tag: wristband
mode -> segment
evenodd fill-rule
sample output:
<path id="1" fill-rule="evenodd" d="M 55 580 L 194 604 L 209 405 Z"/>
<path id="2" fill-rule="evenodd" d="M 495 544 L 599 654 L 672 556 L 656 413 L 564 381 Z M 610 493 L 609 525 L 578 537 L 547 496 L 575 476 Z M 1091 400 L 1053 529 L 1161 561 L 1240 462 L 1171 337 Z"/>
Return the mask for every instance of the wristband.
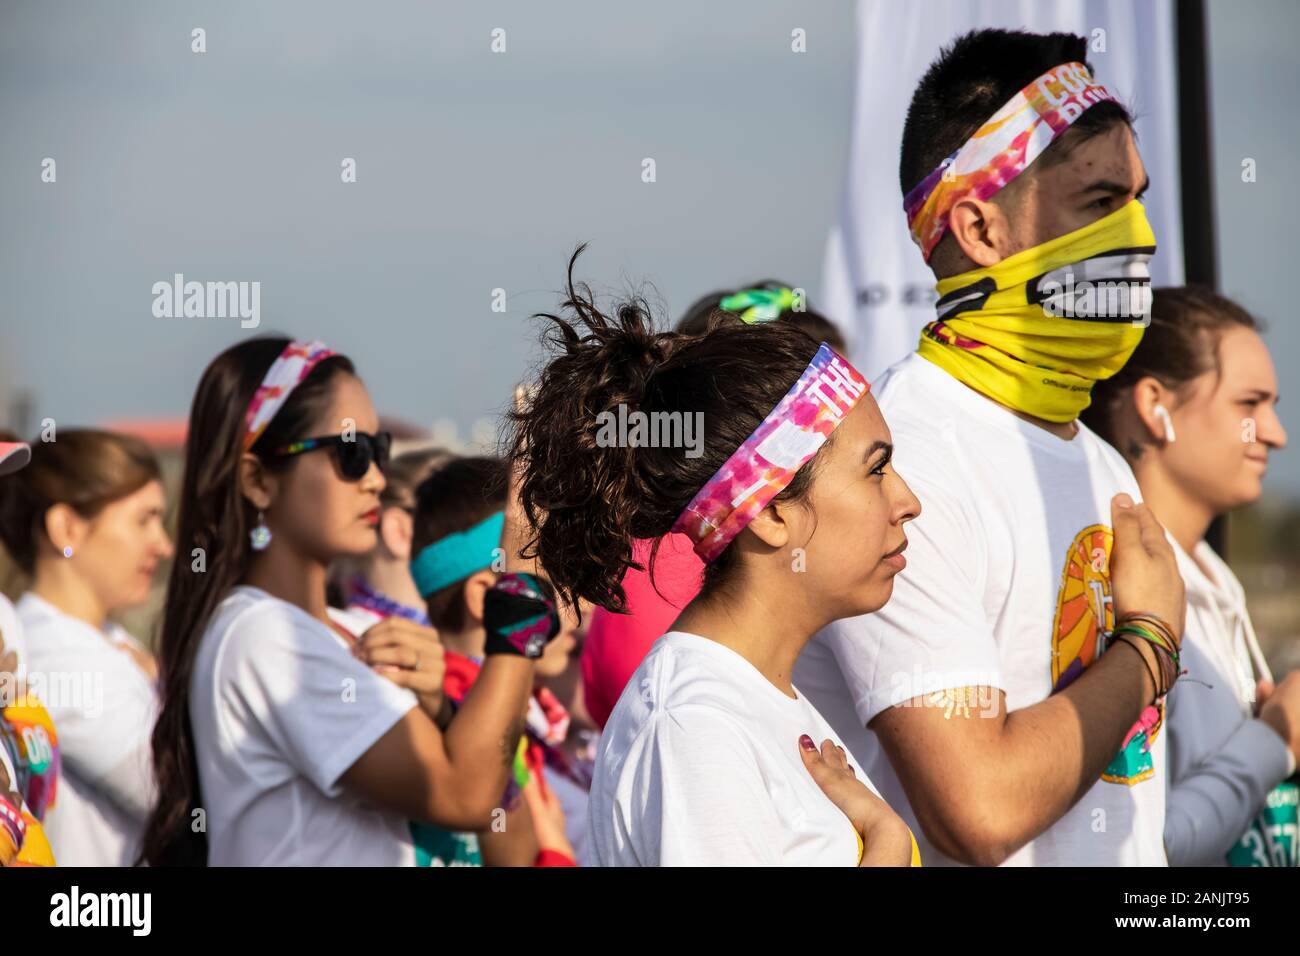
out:
<path id="1" fill-rule="evenodd" d="M 535 660 L 541 656 L 547 643 L 560 631 L 560 622 L 551 585 L 540 577 L 528 573 L 508 572 L 500 575 L 485 596 L 483 619 L 486 632 L 485 655 L 509 654 Z"/>

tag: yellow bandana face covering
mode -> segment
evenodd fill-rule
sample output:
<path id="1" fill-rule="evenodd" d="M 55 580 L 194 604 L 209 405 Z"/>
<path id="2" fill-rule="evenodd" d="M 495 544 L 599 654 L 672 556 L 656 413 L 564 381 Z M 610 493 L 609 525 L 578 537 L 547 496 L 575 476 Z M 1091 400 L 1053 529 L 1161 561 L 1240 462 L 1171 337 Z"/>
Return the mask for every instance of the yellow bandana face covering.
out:
<path id="1" fill-rule="evenodd" d="M 1087 226 L 1007 258 L 992 266 L 938 281 L 937 319 L 923 329 L 917 352 L 960 381 L 1001 404 L 1052 422 L 1072 422 L 1089 404 L 1093 384 L 1118 373 L 1137 346 L 1149 321 L 1151 298 L 1149 262 L 1155 251 L 1155 238 L 1140 201 L 1134 200 L 1115 212 Z"/>

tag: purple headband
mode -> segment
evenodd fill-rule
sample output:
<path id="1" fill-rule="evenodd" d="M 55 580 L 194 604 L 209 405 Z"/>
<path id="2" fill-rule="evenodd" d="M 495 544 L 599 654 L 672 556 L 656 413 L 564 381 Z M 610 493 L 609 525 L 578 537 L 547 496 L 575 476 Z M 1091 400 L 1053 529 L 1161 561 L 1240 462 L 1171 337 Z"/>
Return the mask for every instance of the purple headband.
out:
<path id="1" fill-rule="evenodd" d="M 801 377 L 752 434 L 697 493 L 673 525 L 672 531 L 684 533 L 695 542 L 694 552 L 707 564 L 715 560 L 735 537 L 791 482 L 800 468 L 811 459 L 870 387 L 864 376 L 827 344 L 823 342 Z"/>

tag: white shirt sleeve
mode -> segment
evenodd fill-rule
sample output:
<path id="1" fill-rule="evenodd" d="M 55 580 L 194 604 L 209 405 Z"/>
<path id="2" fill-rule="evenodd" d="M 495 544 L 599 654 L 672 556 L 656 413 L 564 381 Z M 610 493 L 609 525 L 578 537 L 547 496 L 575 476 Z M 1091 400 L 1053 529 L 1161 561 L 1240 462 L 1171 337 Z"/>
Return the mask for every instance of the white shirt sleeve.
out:
<path id="1" fill-rule="evenodd" d="M 983 573 L 989 555 L 978 519 L 952 492 L 924 476 L 948 470 L 940 463 L 926 460 L 914 453 L 904 477 L 922 504 L 921 516 L 908 524 L 907 566 L 895 576 L 892 597 L 880 611 L 834 622 L 822 633 L 838 662 L 861 722 L 865 725 L 884 709 L 939 690 L 967 686 L 1003 687 L 997 645 L 983 605 Z"/>
<path id="2" fill-rule="evenodd" d="M 644 745 L 653 751 L 642 760 L 631 756 L 625 766 L 635 768 L 626 815 L 630 823 L 628 836 L 642 861 L 665 866 L 759 866 L 780 865 L 781 824 L 759 770 L 757 758 L 741 729 L 715 711 L 681 706 L 656 718 L 648 727 Z"/>
<path id="3" fill-rule="evenodd" d="M 1287 776 L 1289 748 L 1273 730 L 1257 719 L 1244 721 L 1217 751 L 1209 754 L 1174 786 L 1170 787 L 1166 800 L 1164 840 L 1170 866 L 1216 865 L 1223 863 L 1228 852 L 1245 831 L 1262 807 L 1269 791 Z"/>
<path id="4" fill-rule="evenodd" d="M 255 722 L 285 760 L 326 795 L 334 798 L 342 791 L 337 779 L 418 702 L 411 692 L 392 683 L 352 655 L 325 624 L 313 620 L 281 602 L 263 600 L 236 618 L 217 666 L 217 692 L 222 702 L 223 731 L 237 747 L 241 731 L 232 724 L 234 714 Z"/>

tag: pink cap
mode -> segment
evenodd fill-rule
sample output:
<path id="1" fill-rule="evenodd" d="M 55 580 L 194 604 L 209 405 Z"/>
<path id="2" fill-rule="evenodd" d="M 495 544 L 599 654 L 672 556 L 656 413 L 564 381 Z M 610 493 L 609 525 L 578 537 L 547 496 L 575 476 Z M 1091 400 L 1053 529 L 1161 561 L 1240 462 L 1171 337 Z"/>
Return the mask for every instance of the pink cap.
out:
<path id="1" fill-rule="evenodd" d="M 19 442 L 15 443 L 0 442 L 0 475 L 12 473 L 22 468 L 30 461 L 31 453 L 29 444 Z"/>

